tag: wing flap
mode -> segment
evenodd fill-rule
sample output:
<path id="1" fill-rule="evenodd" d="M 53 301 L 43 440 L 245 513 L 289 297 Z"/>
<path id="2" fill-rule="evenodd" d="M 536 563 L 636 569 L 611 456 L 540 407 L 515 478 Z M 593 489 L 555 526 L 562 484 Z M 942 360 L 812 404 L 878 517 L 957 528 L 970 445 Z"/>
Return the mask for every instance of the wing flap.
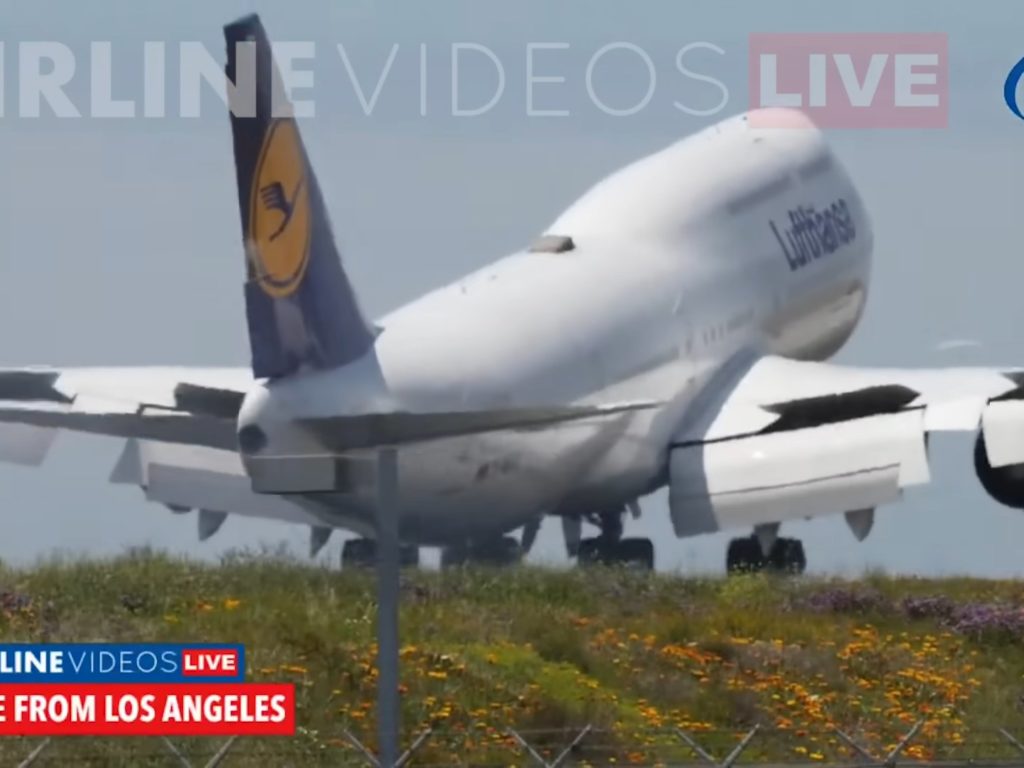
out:
<path id="1" fill-rule="evenodd" d="M 1019 371 L 1008 369 L 961 368 L 937 369 L 860 368 L 766 356 L 738 369 L 731 380 L 722 382 L 723 393 L 718 396 L 711 412 L 683 427 L 673 440 L 677 445 L 709 442 L 773 431 L 783 431 L 911 409 L 925 409 L 927 430 L 976 430 L 985 412 L 997 402 L 1014 398 L 1021 390 L 1024 377 Z"/>
<path id="2" fill-rule="evenodd" d="M 872 508 L 898 499 L 903 488 L 929 480 L 926 439 L 932 431 L 982 431 L 993 467 L 1024 464 L 1024 375 L 1019 370 L 974 368 L 926 369 L 858 368 L 769 357 L 755 360 L 741 357 L 728 378 L 715 384 L 714 398 L 681 426 L 669 449 L 670 508 L 676 532 L 683 537 L 731 526 L 744 526 Z"/>
<path id="3" fill-rule="evenodd" d="M 670 457 L 670 513 L 677 536 L 688 536 L 733 527 L 754 525 L 873 507 L 898 500 L 903 487 L 928 481 L 928 470 L 924 439 L 923 412 L 919 411 L 875 416 L 789 431 L 782 431 L 716 442 L 684 446 L 672 450 Z"/>
<path id="4" fill-rule="evenodd" d="M 298 420 L 297 425 L 309 432 L 314 438 L 311 448 L 282 455 L 247 455 L 246 461 L 254 489 L 262 493 L 296 494 L 329 492 L 352 493 L 373 484 L 374 456 L 365 452 L 380 448 L 403 446 L 427 441 L 509 430 L 514 431 L 545 429 L 564 424 L 621 415 L 657 407 L 653 400 L 597 405 L 444 412 L 390 412 Z"/>
<path id="5" fill-rule="evenodd" d="M 32 368 L 0 370 L 0 461 L 38 466 L 43 460 L 59 429 L 134 439 L 154 440 L 236 451 L 235 424 L 237 414 L 253 376 L 245 369 L 165 368 L 134 368 Z M 128 458 L 123 456 L 117 471 L 130 476 L 134 470 Z"/>

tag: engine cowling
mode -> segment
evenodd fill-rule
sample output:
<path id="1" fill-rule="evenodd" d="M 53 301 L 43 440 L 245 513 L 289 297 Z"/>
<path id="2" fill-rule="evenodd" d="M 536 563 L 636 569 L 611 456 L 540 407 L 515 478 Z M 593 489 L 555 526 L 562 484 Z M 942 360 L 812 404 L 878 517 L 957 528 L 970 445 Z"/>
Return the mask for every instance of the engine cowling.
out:
<path id="1" fill-rule="evenodd" d="M 983 487 L 990 497 L 1003 505 L 1017 509 L 1024 509 L 1024 464 L 1018 464 L 995 468 L 991 466 L 986 449 L 983 434 L 979 433 L 975 444 L 974 459 L 976 473 Z"/>

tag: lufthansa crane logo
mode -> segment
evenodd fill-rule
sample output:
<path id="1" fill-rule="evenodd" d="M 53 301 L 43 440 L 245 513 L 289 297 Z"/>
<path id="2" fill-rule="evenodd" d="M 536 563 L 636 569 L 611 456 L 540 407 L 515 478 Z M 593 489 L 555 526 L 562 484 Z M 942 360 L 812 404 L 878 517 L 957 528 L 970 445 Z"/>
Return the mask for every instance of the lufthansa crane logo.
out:
<path id="1" fill-rule="evenodd" d="M 1022 113 L 1020 105 L 1017 98 L 1017 89 L 1019 84 L 1024 76 L 1024 58 L 1022 58 L 1009 72 L 1004 83 L 1004 100 L 1007 106 L 1014 115 L 1020 119 L 1024 119 L 1024 113 Z"/>
<path id="2" fill-rule="evenodd" d="M 291 118 L 273 121 L 266 135 L 252 182 L 248 237 L 257 280 L 266 293 L 275 297 L 285 297 L 293 294 L 301 283 L 309 260 L 311 225 L 306 167 L 297 127 Z"/>

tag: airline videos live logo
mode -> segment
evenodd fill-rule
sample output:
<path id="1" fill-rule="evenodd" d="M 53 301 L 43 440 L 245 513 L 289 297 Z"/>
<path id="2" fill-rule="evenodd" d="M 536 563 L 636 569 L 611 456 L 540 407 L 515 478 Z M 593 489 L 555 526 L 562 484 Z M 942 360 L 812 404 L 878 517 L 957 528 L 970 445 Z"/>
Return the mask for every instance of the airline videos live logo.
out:
<path id="1" fill-rule="evenodd" d="M 749 96 L 751 108 L 785 107 L 803 111 L 821 128 L 945 128 L 948 123 L 948 40 L 945 34 L 861 33 L 787 34 L 752 34 L 749 39 Z M 751 115 L 751 123 L 759 127 L 790 127 L 796 125 L 784 112 L 762 112 Z"/>
<path id="2" fill-rule="evenodd" d="M 181 653 L 182 675 L 188 677 L 232 677 L 240 674 L 240 655 L 237 649 L 231 648 L 184 648 Z"/>
<path id="3" fill-rule="evenodd" d="M 237 644 L 212 644 L 82 643 L 75 644 L 0 644 L 0 683 L 126 683 L 131 682 L 164 683 L 187 682 L 198 677 L 210 682 L 237 682 L 244 679 L 244 646 Z"/>
<path id="4" fill-rule="evenodd" d="M 240 644 L 0 644 L 0 735 L 290 735 L 295 733 L 294 685 L 287 683 L 251 683 L 245 681 L 245 650 Z"/>

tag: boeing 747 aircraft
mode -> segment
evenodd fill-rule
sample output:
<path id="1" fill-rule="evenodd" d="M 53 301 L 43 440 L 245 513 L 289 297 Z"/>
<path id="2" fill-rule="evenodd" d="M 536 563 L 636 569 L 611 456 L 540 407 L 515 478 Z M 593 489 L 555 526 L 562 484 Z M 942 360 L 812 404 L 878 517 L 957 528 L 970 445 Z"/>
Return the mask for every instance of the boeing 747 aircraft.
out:
<path id="1" fill-rule="evenodd" d="M 622 537 L 624 513 L 639 513 L 638 499 L 667 485 L 671 522 L 678 537 L 743 528 L 728 550 L 728 567 L 803 569 L 806 559 L 799 541 L 778 537 L 780 522 L 842 513 L 859 540 L 869 534 L 876 507 L 899 500 L 903 488 L 928 481 L 928 438 L 933 431 L 964 430 L 977 433 L 974 468 L 987 493 L 1003 504 L 1024 509 L 1024 370 L 1011 368 L 911 370 L 855 368 L 823 363 L 843 346 L 861 318 L 869 285 L 874 233 L 864 202 L 820 132 L 799 112 L 776 112 L 787 127 L 759 129 L 749 114 L 726 120 L 614 173 L 588 191 L 525 248 L 372 322 L 364 315 L 340 261 L 320 188 L 295 120 L 280 111 L 282 85 L 259 18 L 248 17 L 226 26 L 227 76 L 235 83 L 246 43 L 255 49 L 256 115 L 231 110 L 245 268 L 244 290 L 252 363 L 249 369 L 131 368 L 16 369 L 0 372 L 0 457 L 37 465 L 60 428 L 127 439 L 112 480 L 141 486 L 148 497 L 179 511 L 200 510 L 200 535 L 210 536 L 231 513 L 283 519 L 311 526 L 314 552 L 338 526 L 362 536 L 346 543 L 344 560 L 365 563 L 374 556 L 376 458 L 381 447 L 397 451 L 401 538 L 412 561 L 419 546 L 442 546 L 444 563 L 512 560 L 523 547 L 509 533 L 523 527 L 527 547 L 544 515 L 563 519 L 570 553 L 581 561 L 654 566 L 652 542 Z M 601 534 L 581 539 L 581 523 L 596 524 Z"/>

